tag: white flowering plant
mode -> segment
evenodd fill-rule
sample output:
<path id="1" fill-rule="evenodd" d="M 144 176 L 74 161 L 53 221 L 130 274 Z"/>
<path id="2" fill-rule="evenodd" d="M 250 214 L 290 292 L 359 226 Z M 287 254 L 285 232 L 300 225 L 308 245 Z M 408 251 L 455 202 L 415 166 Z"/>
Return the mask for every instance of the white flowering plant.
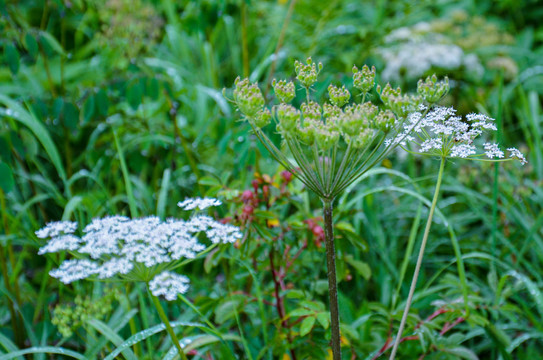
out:
<path id="1" fill-rule="evenodd" d="M 507 158 L 505 151 L 501 149 L 498 143 L 486 142 L 477 143 L 479 137 L 486 131 L 496 131 L 497 127 L 493 119 L 485 114 L 477 114 L 473 113 L 466 115 L 465 122 L 453 107 L 436 107 L 432 108 L 422 103 L 417 111 L 410 113 L 404 126 L 404 131 L 389 142 L 398 144 L 406 151 L 415 155 L 432 156 L 440 158 L 440 166 L 433 198 L 427 221 L 425 230 L 406 304 L 396 338 L 389 359 L 394 360 L 398 349 L 414 294 L 432 222 L 433 215 L 438 201 L 446 160 L 452 158 L 490 162 L 500 162 L 517 160 L 523 165 L 527 163 L 526 157 L 517 148 L 511 147 L 507 148 Z M 464 301 L 468 302 L 467 297 L 464 293 Z"/>
<path id="2" fill-rule="evenodd" d="M 50 240 L 38 250 L 40 255 L 64 251 L 70 252 L 74 258 L 63 261 L 58 268 L 51 271 L 50 275 L 67 284 L 81 279 L 112 280 L 147 283 L 160 316 L 165 323 L 180 354 L 184 354 L 157 299 L 160 295 L 169 301 L 176 300 L 179 294 L 183 294 L 189 289 L 189 278 L 183 275 L 177 274 L 174 270 L 210 250 L 218 244 L 231 244 L 242 237 L 239 227 L 219 222 L 207 215 L 196 213 L 187 220 L 176 219 L 172 218 L 163 220 L 155 216 L 134 219 L 117 215 L 95 219 L 82 230 L 84 235 L 80 237 L 76 235 L 78 223 L 67 221 L 52 222 L 36 232 L 38 238 Z M 179 202 L 178 206 L 184 210 L 204 210 L 211 206 L 220 206 L 222 201 L 212 198 L 195 198 Z M 213 244 L 207 247 L 199 241 L 198 234 L 203 234 Z"/>

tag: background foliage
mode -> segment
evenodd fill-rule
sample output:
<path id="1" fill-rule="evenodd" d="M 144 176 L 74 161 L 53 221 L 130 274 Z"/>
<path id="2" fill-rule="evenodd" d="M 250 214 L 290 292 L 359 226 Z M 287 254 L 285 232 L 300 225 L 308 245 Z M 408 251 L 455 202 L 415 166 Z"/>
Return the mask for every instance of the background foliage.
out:
<path id="1" fill-rule="evenodd" d="M 272 78 L 291 77 L 293 60 L 311 56 L 325 65 L 321 78 L 326 83 L 350 76 L 352 65 L 373 64 L 391 82 L 414 90 L 416 78 L 434 73 L 450 77 L 453 90 L 445 100 L 463 112 L 480 111 L 495 117 L 500 128 L 497 141 L 524 149 L 530 163 L 523 168 L 511 163 L 499 167 L 462 162 L 449 163 L 425 265 L 400 355 L 406 359 L 537 359 L 543 354 L 543 151 L 542 146 L 543 28 L 539 25 L 543 10 L 538 1 L 370 1 L 338 0 L 325 2 L 253 0 L 157 1 L 133 0 L 0 1 L 0 153 L 1 257 L 4 280 L 0 285 L 0 360 L 20 356 L 26 351 L 38 359 L 63 357 L 51 354 L 63 347 L 89 358 L 103 358 L 118 348 L 119 358 L 163 358 L 172 345 L 164 332 L 153 333 L 159 323 L 143 287 L 83 281 L 66 287 L 46 274 L 65 257 L 36 255 L 41 244 L 33 233 L 49 221 L 64 219 L 84 223 L 106 214 L 182 216 L 175 203 L 191 196 L 219 196 L 227 203 L 214 214 L 244 228 L 245 239 L 231 248 L 220 248 L 182 270 L 193 283 L 185 300 L 167 304 L 169 318 L 178 322 L 179 337 L 192 340 L 193 359 L 324 359 L 327 355 L 326 269 L 320 213 L 317 199 L 277 167 L 221 93 L 223 87 L 230 88 L 238 74 L 269 87 Z M 436 162 L 397 155 L 363 177 L 336 205 L 339 292 L 345 359 L 373 359 L 387 350 L 400 316 L 414 259 L 436 172 Z M 459 243 L 467 272 L 468 304 L 464 304 L 451 241 Z M 144 328 L 137 345 L 122 343 Z M 410 50 L 427 62 L 408 63 Z M 427 50 L 441 46 L 449 50 L 441 54 Z M 317 97 L 325 93 L 325 87 L 316 89 Z M 181 326 L 192 321 L 205 325 Z"/>

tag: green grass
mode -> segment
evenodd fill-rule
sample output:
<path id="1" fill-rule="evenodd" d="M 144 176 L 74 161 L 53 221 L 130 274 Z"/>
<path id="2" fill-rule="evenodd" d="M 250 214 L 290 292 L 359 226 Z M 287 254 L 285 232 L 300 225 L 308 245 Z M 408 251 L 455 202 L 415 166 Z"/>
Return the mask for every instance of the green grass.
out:
<path id="1" fill-rule="evenodd" d="M 327 308 L 325 252 L 306 220 L 311 219 L 321 227 L 318 198 L 308 194 L 296 180 L 282 188 L 280 170 L 221 92 L 232 87 L 235 77 L 246 73 L 265 88 L 268 78 L 289 76 L 293 60 L 310 57 L 325 64 L 324 86 L 315 89 L 314 97 L 324 96 L 327 84 L 349 78 L 352 65 L 375 64 L 379 77 L 386 65 L 378 51 L 392 29 L 451 17 L 460 7 L 512 35 L 511 43 L 485 45 L 482 38 L 466 52 L 476 54 L 485 66 L 481 78 L 472 77 L 463 69 L 429 69 L 457 81 L 445 101 L 466 113 L 479 110 L 495 117 L 500 125 L 498 141 L 506 147 L 516 146 L 528 154 L 529 164 L 523 167 L 510 163 L 494 165 L 449 161 L 411 314 L 407 320 L 405 336 L 419 336 L 402 342 L 399 353 L 402 358 L 447 359 L 538 359 L 543 353 L 543 146 L 542 75 L 543 32 L 539 20 L 541 10 L 530 2 L 453 1 L 436 3 L 336 1 L 322 5 L 307 1 L 214 1 L 180 3 L 173 1 L 136 1 L 130 6 L 132 16 L 119 28 L 103 14 L 116 2 L 74 1 L 71 7 L 62 2 L 6 1 L 0 5 L 0 54 L 0 159 L 3 174 L 13 174 L 13 183 L 2 178 L 0 244 L 6 269 L 0 284 L 0 359 L 105 358 L 172 359 L 176 352 L 143 284 L 134 284 L 102 319 L 91 313 L 64 339 L 52 321 L 56 305 L 73 306 L 77 295 L 97 301 L 114 288 L 124 294 L 126 287 L 121 283 L 79 282 L 66 286 L 47 274 L 71 254 L 37 256 L 41 241 L 33 233 L 50 221 L 69 220 L 87 224 L 92 218 L 110 215 L 184 217 L 176 202 L 192 196 L 219 196 L 225 204 L 211 215 L 229 219 L 244 229 L 245 240 L 237 247 L 216 247 L 180 270 L 192 280 L 186 297 L 162 306 L 179 339 L 190 339 L 188 359 L 285 359 L 294 352 L 297 358 L 326 359 L 329 327 L 315 315 Z M 406 158 L 396 153 L 357 182 L 335 205 L 340 313 L 344 358 L 372 359 L 395 334 L 412 274 L 438 166 L 434 159 Z M 242 191 L 253 190 L 252 180 L 257 180 L 258 200 L 251 223 L 243 222 Z M 518 71 L 512 74 L 486 65 L 497 57 L 513 61 Z M 274 258 L 283 278 L 270 270 L 270 253 Z M 278 317 L 277 298 L 283 302 L 287 319 Z M 262 190 L 266 184 L 274 201 L 266 204 Z M 414 81 L 402 78 L 397 85 L 412 86 Z M 272 183 L 262 179 L 263 173 L 274 177 Z M 271 226 L 276 218 L 281 226 Z"/>

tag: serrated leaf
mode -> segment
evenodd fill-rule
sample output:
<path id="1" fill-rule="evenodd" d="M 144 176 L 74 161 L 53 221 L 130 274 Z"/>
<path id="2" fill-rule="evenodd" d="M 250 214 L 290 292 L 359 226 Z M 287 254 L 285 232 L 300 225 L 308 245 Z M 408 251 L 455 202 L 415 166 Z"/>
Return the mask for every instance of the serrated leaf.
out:
<path id="1" fill-rule="evenodd" d="M 311 316 L 312 317 L 308 317 L 303 320 L 300 327 L 300 336 L 304 336 L 308 334 L 314 326 L 316 319 L 315 317 Z"/>
<path id="2" fill-rule="evenodd" d="M 13 174 L 11 169 L 6 163 L 2 162 L 0 162 L 0 188 L 6 193 L 10 192 L 13 189 L 14 185 L 14 179 Z"/>

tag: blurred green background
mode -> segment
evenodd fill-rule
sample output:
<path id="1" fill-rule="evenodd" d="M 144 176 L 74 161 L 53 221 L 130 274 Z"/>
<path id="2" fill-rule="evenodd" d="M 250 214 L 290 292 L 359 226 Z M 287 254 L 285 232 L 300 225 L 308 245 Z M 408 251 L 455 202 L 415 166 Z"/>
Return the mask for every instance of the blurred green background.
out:
<path id="1" fill-rule="evenodd" d="M 319 230 L 320 203 L 296 181 L 288 181 L 221 92 L 230 89 L 237 75 L 259 82 L 268 99 L 272 99 L 271 79 L 293 78 L 293 61 L 310 56 L 325 65 L 314 95 L 323 96 L 329 83 L 350 77 L 352 66 L 376 65 L 378 81 L 415 91 L 417 78 L 434 74 L 451 78 L 451 91 L 442 104 L 453 105 L 460 113 L 483 112 L 495 118 L 499 128 L 495 140 L 505 147 L 516 146 L 527 154 L 528 166 L 507 163 L 500 166 L 459 161 L 450 161 L 415 302 L 406 334 L 413 336 L 400 346 L 400 359 L 537 359 L 543 356 L 543 109 L 543 4 L 539 1 L 366 1 L 252 0 L 240 1 L 50 0 L 22 1 L 0 0 L 0 199 L 2 224 L 0 234 L 3 280 L 0 284 L 0 359 L 20 349 L 48 346 L 68 348 L 89 358 L 103 358 L 136 332 L 159 324 L 142 285 L 130 286 L 85 281 L 65 286 L 46 274 L 67 256 L 37 256 L 41 242 L 33 233 L 47 222 L 63 219 L 88 223 L 93 217 L 111 215 L 182 217 L 175 203 L 192 196 L 217 196 L 226 202 L 215 215 L 242 226 L 246 235 L 243 243 L 216 251 L 182 270 L 191 279 L 190 306 L 180 301 L 168 304 L 170 319 L 213 323 L 218 332 L 235 340 L 221 341 L 199 328 L 179 327 L 180 336 L 196 342 L 190 359 L 326 359 L 327 351 L 326 292 L 326 268 Z M 378 359 L 395 332 L 414 265 L 413 249 L 417 249 L 439 162 L 397 153 L 351 188 L 350 192 L 336 202 L 339 289 L 345 359 Z M 172 344 L 161 332 L 132 347 L 137 359 L 162 359 Z M 467 274 L 468 305 L 463 303 L 453 245 L 459 243 Z M 260 198 L 248 222 L 246 189 Z M 27 355 L 37 359 L 59 359 L 48 350 Z M 277 299 L 285 305 L 286 319 L 278 315 Z"/>

